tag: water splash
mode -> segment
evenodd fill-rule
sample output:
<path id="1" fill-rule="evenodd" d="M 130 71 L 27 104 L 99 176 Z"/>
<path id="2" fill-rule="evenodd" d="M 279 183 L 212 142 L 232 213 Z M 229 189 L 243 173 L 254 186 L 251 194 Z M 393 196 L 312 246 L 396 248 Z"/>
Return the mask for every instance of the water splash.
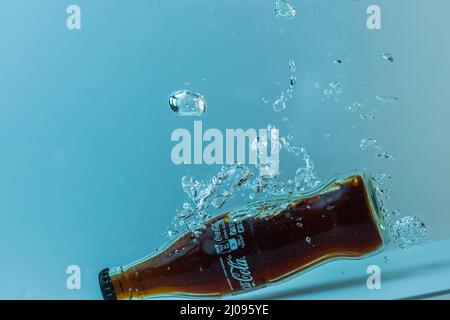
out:
<path id="1" fill-rule="evenodd" d="M 388 230 L 391 244 L 389 245 L 403 249 L 414 245 L 418 245 L 423 243 L 427 238 L 428 234 L 428 230 L 424 222 L 418 218 L 414 216 L 406 216 L 388 225 Z"/>
<path id="2" fill-rule="evenodd" d="M 300 151 L 303 156 L 304 166 L 297 169 L 294 180 L 295 180 L 295 185 L 298 190 L 302 192 L 312 189 L 316 187 L 320 184 L 320 180 L 316 177 L 315 171 L 316 172 L 315 166 L 309 153 L 302 147 Z"/>
<path id="3" fill-rule="evenodd" d="M 194 235 L 199 235 L 205 227 L 205 222 L 212 217 L 208 212 L 208 209 L 213 208 L 219 209 L 224 205 L 228 198 L 232 197 L 245 186 L 249 179 L 254 173 L 247 167 L 243 165 L 232 165 L 228 166 L 223 166 L 219 172 L 207 181 L 201 181 L 189 176 L 183 176 L 181 183 L 182 188 L 194 205 L 188 203 L 184 203 L 182 209 L 178 211 L 172 223 L 172 228 L 168 230 L 167 235 L 171 238 L 175 237 L 181 232 L 187 229 L 193 232 Z"/>
<path id="4" fill-rule="evenodd" d="M 305 192 L 318 186 L 321 182 L 317 177 L 315 166 L 311 156 L 303 147 L 291 145 L 292 137 L 287 137 L 280 137 L 280 151 L 290 154 L 299 160 L 301 165 L 292 179 L 283 180 L 278 176 L 264 175 L 260 174 L 262 165 L 258 164 L 251 167 L 239 164 L 222 166 L 219 172 L 209 179 L 202 181 L 190 176 L 183 176 L 181 186 L 191 202 L 185 202 L 177 212 L 167 233 L 168 238 L 173 238 L 186 230 L 191 231 L 194 236 L 199 236 L 206 226 L 205 224 L 215 213 L 219 214 L 223 212 L 223 208 L 229 200 L 239 195 L 249 200 L 269 200 L 274 196 L 290 195 L 296 193 Z M 253 141 L 250 148 L 259 148 L 259 141 Z"/>
<path id="5" fill-rule="evenodd" d="M 428 229 L 423 221 L 414 216 L 405 216 L 400 218 L 402 212 L 398 209 L 388 209 L 387 202 L 391 197 L 393 191 L 392 182 L 392 175 L 385 173 L 379 173 L 372 176 L 372 183 L 375 189 L 376 200 L 381 213 L 385 222 L 386 230 L 388 237 L 388 247 L 393 248 L 399 248 L 403 249 L 407 247 L 424 243 L 428 236 Z"/>

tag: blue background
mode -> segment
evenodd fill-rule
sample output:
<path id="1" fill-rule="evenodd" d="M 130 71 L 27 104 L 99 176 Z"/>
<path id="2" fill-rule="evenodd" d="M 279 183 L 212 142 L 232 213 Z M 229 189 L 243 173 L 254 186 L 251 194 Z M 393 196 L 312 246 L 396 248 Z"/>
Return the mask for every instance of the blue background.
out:
<path id="1" fill-rule="evenodd" d="M 187 174 L 206 179 L 219 170 L 219 166 L 175 166 L 170 159 L 172 131 L 178 127 L 192 130 L 194 118 L 179 118 L 168 108 L 167 99 L 171 91 L 187 88 L 204 94 L 209 110 L 202 119 L 204 128 L 265 128 L 269 123 L 278 126 L 282 135 L 292 134 L 296 144 L 305 146 L 312 156 L 321 180 L 355 167 L 392 174 L 394 190 L 388 207 L 400 209 L 404 215 L 416 215 L 426 222 L 433 240 L 450 238 L 450 218 L 447 207 L 450 151 L 448 132 L 449 103 L 450 45 L 447 21 L 450 4 L 447 0 L 415 1 L 292 0 L 298 9 L 295 20 L 274 19 L 272 1 L 248 0 L 209 1 L 205 0 L 63 1 L 3 0 L 0 9 L 0 216 L 0 298 L 58 298 L 63 299 L 100 298 L 96 276 L 103 267 L 128 263 L 147 254 L 166 241 L 165 232 L 177 209 L 187 200 L 180 186 L 181 177 Z M 358 113 L 347 113 L 344 106 L 378 95 L 399 97 L 398 103 L 384 105 L 374 121 L 361 120 Z M 284 112 L 276 113 L 262 99 L 276 100 L 288 84 L 290 58 L 296 62 L 298 79 L 293 98 Z M 397 159 L 393 162 L 375 158 L 372 153 L 359 150 L 360 139 L 374 138 Z M 366 7 L 374 3 L 381 5 L 383 30 L 371 31 L 366 28 Z M 70 31 L 66 27 L 66 8 L 73 3 L 81 7 L 83 29 Z M 66 290 L 66 266 L 79 265 L 82 271 L 82 290 Z M 323 92 L 331 81 L 339 81 L 343 90 L 342 101 L 324 100 Z M 300 164 L 284 161 L 281 156 L 281 168 L 289 177 Z M 382 52 L 391 52 L 395 60 L 391 64 L 380 57 Z M 334 59 L 344 59 L 343 65 L 333 64 Z"/>

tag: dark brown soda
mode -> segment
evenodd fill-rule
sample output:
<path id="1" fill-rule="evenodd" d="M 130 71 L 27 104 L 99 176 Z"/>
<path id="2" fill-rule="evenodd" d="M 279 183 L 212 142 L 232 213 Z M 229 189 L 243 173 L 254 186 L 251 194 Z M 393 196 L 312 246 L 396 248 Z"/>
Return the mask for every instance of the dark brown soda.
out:
<path id="1" fill-rule="evenodd" d="M 381 224 L 369 179 L 361 175 L 353 175 L 340 180 L 335 180 L 314 193 L 302 196 L 257 203 L 251 207 L 252 214 L 245 215 L 245 210 L 240 210 L 240 214 L 228 213 L 214 218 L 207 223 L 207 227 L 201 236 L 196 238 L 189 232 L 169 243 L 160 253 L 127 266 L 113 269 L 109 273 L 115 299 L 132 299 L 166 295 L 189 296 L 218 296 L 250 290 L 283 280 L 333 258 L 359 258 L 378 251 L 383 248 L 383 239 L 381 233 Z"/>

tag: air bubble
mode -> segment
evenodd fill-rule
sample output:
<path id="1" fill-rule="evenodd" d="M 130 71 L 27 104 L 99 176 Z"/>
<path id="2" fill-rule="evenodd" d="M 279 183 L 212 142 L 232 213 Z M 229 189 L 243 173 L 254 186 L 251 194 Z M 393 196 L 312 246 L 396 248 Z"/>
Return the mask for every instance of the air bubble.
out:
<path id="1" fill-rule="evenodd" d="M 290 60 L 289 63 L 289 69 L 291 72 L 295 72 L 296 70 L 296 65 L 294 61 L 292 60 Z"/>
<path id="2" fill-rule="evenodd" d="M 423 221 L 416 217 L 412 216 L 406 216 L 396 221 L 390 225 L 389 232 L 390 237 L 391 241 L 394 245 L 399 247 L 403 249 L 404 248 L 422 243 L 426 238 L 428 234 L 427 228 Z"/>
<path id="3" fill-rule="evenodd" d="M 387 53 L 382 53 L 381 56 L 384 60 L 391 62 L 395 61 L 394 60 L 393 56 L 389 53 L 385 52 Z"/>
<path id="4" fill-rule="evenodd" d="M 398 102 L 399 99 L 396 97 L 379 96 L 376 96 L 375 99 L 380 102 L 385 103 L 393 103 Z"/>
<path id="5" fill-rule="evenodd" d="M 204 97 L 197 93 L 186 90 L 179 90 L 172 93 L 169 98 L 169 105 L 174 112 L 181 116 L 200 116 L 206 112 L 206 103 Z"/>
<path id="6" fill-rule="evenodd" d="M 297 77 L 295 76 L 291 76 L 289 82 L 289 87 L 292 88 L 294 87 L 297 81 Z"/>
<path id="7" fill-rule="evenodd" d="M 273 104 L 273 110 L 277 112 L 278 112 L 282 111 L 286 109 L 286 105 L 284 93 L 282 93 L 280 98 L 276 100 Z"/>
<path id="8" fill-rule="evenodd" d="M 274 11 L 275 17 L 279 18 L 292 19 L 296 17 L 296 10 L 294 6 L 287 1 L 285 0 L 276 0 L 275 3 L 275 7 Z"/>
<path id="9" fill-rule="evenodd" d="M 369 150 L 367 149 L 373 148 L 377 146 L 377 141 L 375 139 L 369 138 L 362 138 L 360 144 L 360 148 L 363 150 Z"/>
<path id="10" fill-rule="evenodd" d="M 363 106 L 363 104 L 359 102 L 354 102 L 354 103 L 350 105 L 345 108 L 347 112 L 354 112 L 360 110 Z"/>

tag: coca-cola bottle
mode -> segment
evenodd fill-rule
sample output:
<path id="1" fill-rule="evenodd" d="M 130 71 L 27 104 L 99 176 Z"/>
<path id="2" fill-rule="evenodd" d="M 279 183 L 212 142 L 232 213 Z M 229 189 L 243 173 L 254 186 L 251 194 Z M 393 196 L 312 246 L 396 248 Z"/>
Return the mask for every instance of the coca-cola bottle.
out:
<path id="1" fill-rule="evenodd" d="M 327 261 L 338 258 L 358 259 L 373 254 L 383 249 L 385 239 L 383 220 L 379 212 L 371 179 L 368 175 L 356 173 L 333 179 L 322 186 L 306 194 L 285 197 L 251 203 L 243 208 L 213 218 L 206 223 L 206 228 L 199 237 L 187 231 L 165 245 L 156 253 L 129 265 L 102 270 L 99 276 L 100 288 L 105 299 L 130 299 L 169 295 L 191 297 L 201 297 L 220 296 L 237 293 L 263 287 L 297 275 Z"/>

